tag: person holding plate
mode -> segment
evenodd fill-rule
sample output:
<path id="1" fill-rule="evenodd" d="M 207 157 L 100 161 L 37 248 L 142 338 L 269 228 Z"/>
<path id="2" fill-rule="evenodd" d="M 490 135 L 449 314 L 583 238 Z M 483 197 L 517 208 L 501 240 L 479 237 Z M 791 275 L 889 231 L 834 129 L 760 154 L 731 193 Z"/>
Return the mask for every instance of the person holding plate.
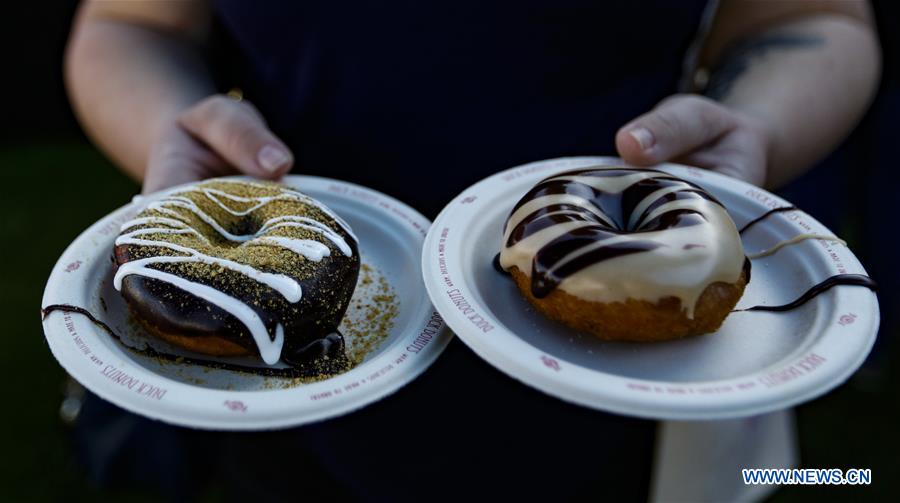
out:
<path id="1" fill-rule="evenodd" d="M 563 156 L 617 154 L 640 167 L 671 160 L 710 169 L 759 185 L 777 187 L 798 176 L 831 151 L 861 118 L 874 94 L 880 68 L 878 43 L 866 1 L 755 2 L 743 0 L 667 2 L 435 2 L 395 4 L 307 2 L 259 3 L 219 0 L 187 2 L 84 2 L 77 15 L 66 57 L 67 84 L 77 115 L 92 140 L 149 193 L 182 183 L 238 172 L 273 181 L 292 171 L 349 180 L 395 196 L 431 217 L 464 188 L 493 173 L 524 162 Z M 201 434 L 155 424 L 89 398 L 78 424 L 82 438 L 101 439 L 83 451 L 96 478 L 139 479 L 153 459 L 184 470 L 161 470 L 170 494 L 192 494 L 203 479 L 215 473 L 237 494 L 293 499 L 308 493 L 378 500 L 484 497 L 573 499 L 608 493 L 626 499 L 646 499 L 655 424 L 591 411 L 547 397 L 495 371 L 455 340 L 438 362 L 419 379 L 391 397 L 349 416 L 284 432 L 260 434 Z M 690 426 L 692 434 L 764 439 L 762 421 Z M 714 442 L 687 442 L 698 449 L 697 458 L 722 463 Z M 143 448 L 159 456 L 133 456 L 126 471 L 103 471 Z M 789 432 L 783 414 L 770 421 Z"/>

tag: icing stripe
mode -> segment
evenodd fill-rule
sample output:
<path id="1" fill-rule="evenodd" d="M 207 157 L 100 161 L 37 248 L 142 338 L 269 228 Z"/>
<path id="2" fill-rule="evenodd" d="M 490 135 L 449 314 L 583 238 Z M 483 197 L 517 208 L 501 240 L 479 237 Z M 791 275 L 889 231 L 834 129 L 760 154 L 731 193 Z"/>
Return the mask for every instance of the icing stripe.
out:
<path id="1" fill-rule="evenodd" d="M 136 226 L 150 224 L 162 224 L 177 228 L 184 228 L 188 226 L 184 221 L 163 217 L 139 217 L 126 222 L 119 228 L 121 232 Z"/>
<path id="2" fill-rule="evenodd" d="M 270 338 L 268 331 L 259 315 L 245 303 L 214 288 L 199 283 L 193 282 L 166 272 L 146 267 L 142 261 L 133 261 L 121 265 L 115 276 L 116 289 L 120 289 L 122 277 L 133 274 L 160 280 L 169 283 L 180 289 L 218 306 L 232 315 L 246 326 L 258 347 L 260 355 L 265 363 L 271 365 L 278 362 L 284 342 L 284 330 L 280 322 L 276 327 L 274 340 Z"/>
<path id="3" fill-rule="evenodd" d="M 213 189 L 202 189 L 202 192 L 212 201 L 225 211 L 235 216 L 245 216 L 275 200 L 294 199 L 299 199 L 291 194 L 283 194 L 275 196 L 248 198 L 229 194 L 226 192 Z M 234 201 L 245 203 L 255 202 L 256 204 L 245 210 L 233 210 L 227 206 L 215 196 L 225 197 Z"/>
<path id="4" fill-rule="evenodd" d="M 810 239 L 819 239 L 838 243 L 846 246 L 846 242 L 838 237 L 817 234 L 803 233 L 786 240 L 782 241 L 767 249 L 759 252 L 746 255 L 750 259 L 754 259 L 761 258 L 772 255 L 784 247 L 789 245 L 794 244 Z"/>
<path id="5" fill-rule="evenodd" d="M 182 235 L 187 234 L 191 234 L 205 242 L 209 243 L 208 239 L 193 228 L 188 228 L 178 229 L 168 228 L 142 227 L 126 234 L 129 236 L 135 236 L 155 234 L 177 234 Z"/>
<path id="6" fill-rule="evenodd" d="M 211 227 L 223 237 L 230 241 L 239 242 L 247 241 L 257 236 L 253 235 L 236 235 L 232 234 L 226 230 L 213 218 L 199 208 L 195 202 L 185 197 L 179 196 L 170 196 L 160 201 L 152 203 L 146 207 L 147 209 L 160 211 L 181 216 L 165 206 L 173 206 L 189 210 Z"/>
<path id="7" fill-rule="evenodd" d="M 292 196 L 300 201 L 314 206 L 333 219 L 358 243 L 358 239 L 347 222 L 329 208 L 320 202 L 298 191 L 285 187 L 279 187 L 283 194 Z M 271 190 L 271 186 L 239 180 L 217 179 L 218 184 L 219 183 L 244 184 L 263 189 Z"/>
<path id="8" fill-rule="evenodd" d="M 289 227 L 303 228 L 309 230 L 322 234 L 339 248 L 344 255 L 348 256 L 352 256 L 352 250 L 342 237 L 320 222 L 307 217 L 297 216 L 281 216 L 266 221 L 260 229 L 257 234 L 267 232 L 278 228 Z"/>
<path id="9" fill-rule="evenodd" d="M 193 262 L 215 265 L 240 273 L 277 291 L 288 301 L 292 303 L 300 302 L 302 295 L 302 289 L 300 283 L 285 275 L 262 272 L 250 266 L 232 261 L 203 254 L 193 249 L 164 241 L 140 239 L 125 235 L 118 238 L 114 244 L 118 245 L 131 245 L 167 248 L 177 252 L 189 254 L 185 256 L 159 256 L 142 259 L 136 261 L 148 264 L 160 263 Z"/>
<path id="10" fill-rule="evenodd" d="M 213 218 L 202 210 L 191 200 L 185 197 L 173 196 L 148 205 L 147 209 L 156 210 L 169 214 L 180 215 L 165 206 L 171 205 L 191 211 L 223 237 L 228 240 L 235 242 L 245 242 L 260 237 L 261 234 L 279 227 L 296 227 L 314 231 L 322 234 L 338 247 L 347 256 L 352 256 L 352 250 L 345 240 L 326 225 L 316 220 L 306 217 L 295 215 L 280 216 L 267 220 L 256 233 L 247 235 L 236 235 L 227 231 Z"/>
<path id="11" fill-rule="evenodd" d="M 318 262 L 323 258 L 330 255 L 330 248 L 317 241 L 305 239 L 296 239 L 277 236 L 264 236 L 248 242 L 241 246 L 266 245 L 272 245 L 282 247 L 288 249 L 296 254 L 301 255 L 313 261 Z"/>

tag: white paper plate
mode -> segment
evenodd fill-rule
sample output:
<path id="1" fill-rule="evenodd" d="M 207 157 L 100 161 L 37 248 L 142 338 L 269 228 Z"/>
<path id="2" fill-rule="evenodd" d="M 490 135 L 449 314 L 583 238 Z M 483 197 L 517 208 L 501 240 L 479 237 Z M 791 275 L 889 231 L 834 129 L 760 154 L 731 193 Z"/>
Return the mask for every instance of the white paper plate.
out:
<path id="1" fill-rule="evenodd" d="M 622 164 L 618 158 L 580 158 L 553 159 L 524 165 L 494 175 L 465 190 L 441 212 L 427 235 L 422 260 L 425 284 L 433 303 L 451 329 L 475 352 L 502 371 L 549 394 L 593 408 L 647 418 L 694 420 L 742 417 L 785 408 L 819 396 L 846 380 L 862 363 L 874 343 L 880 318 L 875 294 L 864 287 L 836 286 L 800 308 L 785 313 L 749 312 L 731 314 L 717 333 L 677 341 L 651 344 L 605 343 L 545 318 L 530 307 L 510 279 L 494 270 L 492 260 L 500 248 L 502 225 L 515 203 L 537 182 L 553 173 L 598 164 Z M 788 303 L 825 278 L 841 273 L 866 273 L 849 248 L 829 241 L 809 240 L 786 247 L 771 256 L 753 261 L 752 279 L 737 307 Z M 786 201 L 759 188 L 712 172 L 676 165 L 665 165 L 659 168 L 701 185 L 724 203 L 739 227 L 772 208 L 788 205 Z M 800 211 L 776 214 L 751 228 L 743 235 L 746 252 L 757 252 L 800 233 L 833 234 L 808 215 Z"/>
<path id="2" fill-rule="evenodd" d="M 49 313 L 43 321 L 46 338 L 54 355 L 67 372 L 97 395 L 130 411 L 178 425 L 214 429 L 250 430 L 288 427 L 337 416 L 372 403 L 410 382 L 434 361 L 452 337 L 426 297 L 418 266 L 423 241 L 430 222 L 410 207 L 384 194 L 353 184 L 323 178 L 289 175 L 283 182 L 324 202 L 349 223 L 359 238 L 361 261 L 380 273 L 392 287 L 398 309 L 390 334 L 355 369 L 319 382 L 298 385 L 289 379 L 266 377 L 182 363 L 164 362 L 129 350 L 81 314 L 56 311 Z M 113 242 L 123 222 L 132 218 L 142 203 L 132 203 L 109 214 L 80 235 L 66 250 L 53 269 L 41 305 L 68 304 L 86 308 L 126 340 L 142 338 L 121 297 L 111 286 Z M 359 289 L 355 295 L 366 295 L 366 289 Z"/>

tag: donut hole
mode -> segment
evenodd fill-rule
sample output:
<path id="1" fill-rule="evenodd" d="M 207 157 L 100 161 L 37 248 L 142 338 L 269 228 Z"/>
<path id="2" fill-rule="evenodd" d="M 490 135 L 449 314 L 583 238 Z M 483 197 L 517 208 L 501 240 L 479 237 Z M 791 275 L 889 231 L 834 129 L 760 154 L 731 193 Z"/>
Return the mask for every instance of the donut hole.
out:
<path id="1" fill-rule="evenodd" d="M 620 197 L 621 205 L 621 213 L 626 224 L 621 230 L 629 233 L 652 232 L 673 228 L 697 225 L 706 221 L 705 217 L 697 209 L 685 208 L 670 210 L 651 218 L 651 214 L 662 206 L 681 200 L 694 199 L 708 199 L 703 192 L 695 188 L 687 186 L 677 191 L 662 195 L 644 208 L 636 218 L 634 214 L 637 204 L 632 197 L 628 198 Z M 656 183 L 647 188 L 657 190 L 674 184 Z M 687 185 L 687 182 L 680 182 L 679 186 Z"/>
<path id="2" fill-rule="evenodd" d="M 682 200 L 711 198 L 700 189 L 686 181 L 651 178 L 634 184 L 628 191 L 618 192 L 603 192 L 588 186 L 571 186 L 567 188 L 570 194 L 577 195 L 591 202 L 594 208 L 590 208 L 566 203 L 549 205 L 536 211 L 522 222 L 527 226 L 529 221 L 538 219 L 542 216 L 549 217 L 550 222 L 559 223 L 572 219 L 589 221 L 598 226 L 602 231 L 624 234 L 652 232 L 673 228 L 697 225 L 707 221 L 700 211 L 689 208 L 672 209 L 650 218 L 656 210 L 665 205 Z M 642 207 L 639 203 L 654 192 L 669 188 L 676 189 L 671 192 L 659 196 L 650 204 Z M 528 195 L 538 197 L 550 193 L 540 184 Z M 549 222 L 538 224 L 539 228 Z M 529 199 L 527 194 L 523 200 Z"/>
<path id="3" fill-rule="evenodd" d="M 249 215 L 238 219 L 230 225 L 230 228 L 226 227 L 229 232 L 236 235 L 250 235 L 257 236 L 262 228 L 264 222 L 254 216 Z M 239 245 L 241 243 L 225 240 L 233 246 Z"/>
<path id="4" fill-rule="evenodd" d="M 208 223 L 198 218 L 193 218 L 190 225 L 208 240 L 209 246 L 214 250 L 232 250 L 239 249 L 249 241 L 259 237 L 277 233 L 278 230 L 261 232 L 267 220 L 255 214 L 251 214 L 242 216 L 217 220 L 222 229 L 235 236 L 242 236 L 242 240 L 231 240 L 221 234 Z"/>
<path id="5" fill-rule="evenodd" d="M 590 211 L 573 205 L 561 205 L 557 208 L 542 210 L 548 213 L 559 210 L 570 212 L 568 218 L 586 220 L 598 226 L 601 231 L 619 234 L 631 234 L 653 232 L 667 229 L 697 225 L 707 221 L 701 212 L 690 208 L 683 208 L 666 211 L 652 218 L 647 219 L 654 211 L 665 204 L 686 199 L 696 199 L 701 197 L 693 191 L 685 190 L 663 196 L 642 211 L 638 218 L 634 218 L 634 206 L 628 204 L 627 199 L 618 194 L 613 194 L 598 198 L 593 201 L 603 216 L 594 211 Z M 560 218 L 550 218 L 554 222 L 558 223 L 567 218 L 561 216 Z"/>

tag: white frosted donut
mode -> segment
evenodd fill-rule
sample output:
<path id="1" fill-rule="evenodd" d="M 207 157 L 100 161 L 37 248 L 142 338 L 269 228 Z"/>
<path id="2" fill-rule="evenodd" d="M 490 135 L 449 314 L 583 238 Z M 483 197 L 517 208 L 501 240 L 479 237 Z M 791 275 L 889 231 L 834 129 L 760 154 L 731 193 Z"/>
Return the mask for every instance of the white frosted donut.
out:
<path id="1" fill-rule="evenodd" d="M 699 298 L 710 285 L 716 283 L 735 284 L 742 278 L 745 261 L 743 246 L 734 223 L 721 203 L 696 185 L 659 170 L 598 166 L 558 174 L 541 181 L 516 204 L 505 224 L 499 263 L 506 272 L 515 268 L 529 279 L 531 300 L 540 300 L 558 289 L 583 301 L 601 303 L 624 302 L 631 299 L 655 303 L 670 297 L 678 298 L 685 317 L 691 320 Z"/>

